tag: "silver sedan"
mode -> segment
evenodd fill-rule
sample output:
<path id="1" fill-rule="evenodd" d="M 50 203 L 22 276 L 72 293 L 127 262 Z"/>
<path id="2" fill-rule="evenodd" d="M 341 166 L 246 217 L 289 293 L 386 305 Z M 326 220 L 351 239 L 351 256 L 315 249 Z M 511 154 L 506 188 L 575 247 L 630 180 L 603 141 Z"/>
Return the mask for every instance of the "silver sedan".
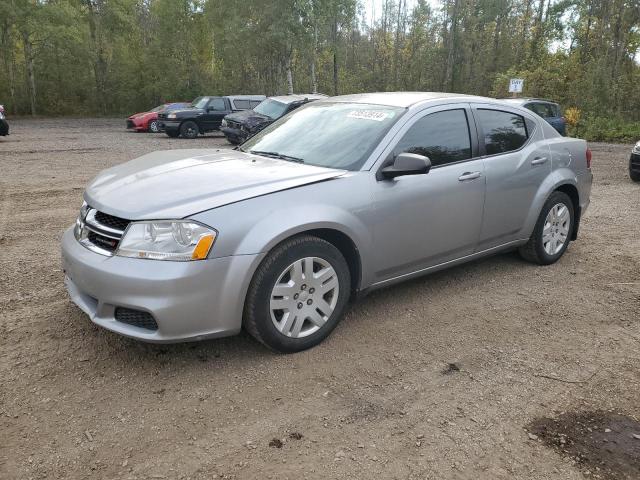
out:
<path id="1" fill-rule="evenodd" d="M 72 300 L 97 324 L 120 334 L 150 342 L 190 341 L 235 334 L 243 328 L 269 348 L 292 353 L 314 346 L 327 337 L 343 316 L 347 303 L 361 293 L 504 250 L 518 249 L 524 259 L 543 265 L 555 263 L 577 237 L 580 220 L 588 206 L 592 180 L 590 151 L 584 141 L 562 137 L 539 116 L 525 109 L 489 98 L 437 93 L 376 93 L 328 98 L 310 104 L 285 116 L 234 150 L 186 150 L 155 152 L 102 172 L 88 187 L 77 223 L 63 235 L 62 253 L 66 284 Z"/>

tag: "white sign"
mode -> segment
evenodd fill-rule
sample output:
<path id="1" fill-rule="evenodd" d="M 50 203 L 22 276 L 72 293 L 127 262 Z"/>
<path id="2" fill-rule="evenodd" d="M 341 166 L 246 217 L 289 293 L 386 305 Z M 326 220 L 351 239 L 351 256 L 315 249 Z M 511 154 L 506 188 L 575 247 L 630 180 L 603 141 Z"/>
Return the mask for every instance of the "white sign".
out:
<path id="1" fill-rule="evenodd" d="M 515 78 L 510 80 L 509 89 L 509 93 L 521 93 L 523 90 L 524 79 L 521 79 Z"/>

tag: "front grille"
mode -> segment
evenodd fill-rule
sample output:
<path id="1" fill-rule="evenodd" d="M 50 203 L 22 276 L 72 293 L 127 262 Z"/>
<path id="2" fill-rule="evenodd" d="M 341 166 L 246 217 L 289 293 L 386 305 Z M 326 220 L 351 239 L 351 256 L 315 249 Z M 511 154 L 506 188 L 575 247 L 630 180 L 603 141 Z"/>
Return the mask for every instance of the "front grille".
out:
<path id="1" fill-rule="evenodd" d="M 115 319 L 119 322 L 145 329 L 150 330 L 157 330 L 158 328 L 157 324 L 154 318 L 150 313 L 142 311 L 121 307 L 117 307 L 115 310 Z"/>
<path id="2" fill-rule="evenodd" d="M 130 222 L 129 220 L 124 219 L 104 213 L 104 212 L 97 211 L 95 214 L 95 220 L 101 224 L 108 227 L 123 231 L 126 229 Z"/>
<path id="3" fill-rule="evenodd" d="M 76 229 L 76 237 L 84 246 L 97 253 L 108 256 L 113 255 L 117 249 L 126 229 L 131 221 L 114 216 L 89 208 L 87 213 L 84 219 L 79 219 L 79 225 Z"/>
<path id="4" fill-rule="evenodd" d="M 158 113 L 158 119 L 165 119 L 167 118 L 167 114 L 165 113 Z"/>
<path id="5" fill-rule="evenodd" d="M 133 129 L 134 127 L 134 122 L 131 120 L 127 119 L 126 124 L 126 128 L 129 129 Z"/>
<path id="6" fill-rule="evenodd" d="M 109 252 L 114 253 L 118 245 L 118 241 L 114 239 L 104 236 L 92 231 L 89 231 L 87 237 L 90 242 L 95 245 Z"/>

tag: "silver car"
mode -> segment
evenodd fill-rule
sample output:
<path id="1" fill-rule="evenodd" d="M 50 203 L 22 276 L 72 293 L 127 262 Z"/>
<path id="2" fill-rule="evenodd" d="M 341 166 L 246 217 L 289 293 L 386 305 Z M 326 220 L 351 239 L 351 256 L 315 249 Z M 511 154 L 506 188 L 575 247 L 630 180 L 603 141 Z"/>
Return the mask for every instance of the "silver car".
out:
<path id="1" fill-rule="evenodd" d="M 287 115 L 234 150 L 177 150 L 152 153 L 102 172 L 88 186 L 76 225 L 63 234 L 62 253 L 66 284 L 72 300 L 97 324 L 120 334 L 150 342 L 188 341 L 236 334 L 243 328 L 269 348 L 292 353 L 314 346 L 326 338 L 341 319 L 349 300 L 364 292 L 508 249 L 518 249 L 524 259 L 543 265 L 555 263 L 577 236 L 579 223 L 589 203 L 592 180 L 591 154 L 584 141 L 560 136 L 547 122 L 523 108 L 488 98 L 438 93 L 375 93 L 330 98 L 311 103 Z"/>

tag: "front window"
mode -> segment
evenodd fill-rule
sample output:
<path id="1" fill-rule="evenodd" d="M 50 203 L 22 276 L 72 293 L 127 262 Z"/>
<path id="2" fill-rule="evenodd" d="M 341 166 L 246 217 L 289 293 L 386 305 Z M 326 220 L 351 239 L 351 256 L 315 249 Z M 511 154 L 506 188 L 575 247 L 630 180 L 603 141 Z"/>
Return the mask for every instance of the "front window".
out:
<path id="1" fill-rule="evenodd" d="M 156 107 L 149 111 L 155 113 L 162 111 L 165 107 L 165 105 L 161 105 Z"/>
<path id="2" fill-rule="evenodd" d="M 198 97 L 192 102 L 191 107 L 195 108 L 204 109 L 208 102 L 210 98 L 211 97 Z"/>
<path id="3" fill-rule="evenodd" d="M 467 117 L 464 109 L 455 109 L 446 111 L 438 112 L 427 115 L 418 120 L 407 132 L 394 148 L 395 155 L 406 152 L 418 154 L 429 158 L 433 166 L 437 166 L 469 159 L 471 158 L 471 142 Z"/>
<path id="4" fill-rule="evenodd" d="M 317 166 L 350 170 L 358 170 L 364 163 L 386 133 L 404 112 L 403 108 L 386 106 L 354 103 L 318 103 L 314 102 L 289 114 L 271 125 L 243 144 L 242 150 L 255 153 L 260 152 L 292 159 Z"/>
<path id="5" fill-rule="evenodd" d="M 281 102 L 271 99 L 267 99 L 260 103 L 254 110 L 256 112 L 260 114 L 265 115 L 273 119 L 277 119 L 281 117 L 286 111 L 287 105 Z"/>

